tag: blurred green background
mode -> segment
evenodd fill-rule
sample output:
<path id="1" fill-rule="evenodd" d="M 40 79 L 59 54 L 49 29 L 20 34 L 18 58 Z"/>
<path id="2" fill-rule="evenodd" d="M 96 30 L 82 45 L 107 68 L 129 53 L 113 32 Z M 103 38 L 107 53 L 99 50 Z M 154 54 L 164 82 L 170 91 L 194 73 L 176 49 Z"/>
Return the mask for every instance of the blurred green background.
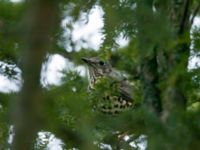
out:
<path id="1" fill-rule="evenodd" d="M 24 0 L 16 2 L 9 0 L 0 0 L 0 65 L 1 85 L 8 84 L 0 91 L 0 150 L 14 149 L 19 150 L 73 149 L 88 150 L 99 149 L 132 150 L 142 150 L 146 149 L 155 150 L 198 150 L 200 146 L 200 77 L 199 62 L 200 40 L 200 0 L 88 0 Z M 134 88 L 133 95 L 136 108 L 115 116 L 103 114 L 93 109 L 97 98 L 101 95 L 101 88 L 95 92 L 88 92 L 88 77 L 80 57 L 97 57 L 109 60 L 113 67 L 122 74 L 126 76 L 128 81 Z M 54 56 L 58 56 L 54 66 L 60 68 L 60 73 L 48 71 L 48 67 Z M 99 18 L 94 16 L 92 22 L 86 31 L 83 27 L 91 22 L 90 16 L 96 11 L 99 13 Z M 48 81 L 50 74 L 57 74 L 54 84 Z M 89 30 L 97 25 L 98 30 Z M 80 38 L 83 31 L 87 36 Z"/>

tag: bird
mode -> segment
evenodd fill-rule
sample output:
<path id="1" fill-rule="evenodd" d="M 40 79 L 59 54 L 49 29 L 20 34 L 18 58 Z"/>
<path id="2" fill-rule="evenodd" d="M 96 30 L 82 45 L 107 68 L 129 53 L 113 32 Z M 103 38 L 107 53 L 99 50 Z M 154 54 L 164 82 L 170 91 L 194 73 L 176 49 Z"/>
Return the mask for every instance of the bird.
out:
<path id="1" fill-rule="evenodd" d="M 121 74 L 114 69 L 109 62 L 110 61 L 103 60 L 98 57 L 89 57 L 91 58 L 86 57 L 82 57 L 83 62 L 84 61 L 88 68 L 89 76 L 89 87 L 90 91 L 94 91 L 97 90 L 96 87 L 103 79 L 107 78 L 109 82 L 105 82 L 108 83 L 110 88 L 115 88 L 115 92 L 113 92 L 105 91 L 102 95 L 104 96 L 98 96 L 99 100 L 97 105 L 97 109 L 106 114 L 111 114 L 113 115 L 121 113 L 133 107 L 132 86 L 123 78 Z"/>

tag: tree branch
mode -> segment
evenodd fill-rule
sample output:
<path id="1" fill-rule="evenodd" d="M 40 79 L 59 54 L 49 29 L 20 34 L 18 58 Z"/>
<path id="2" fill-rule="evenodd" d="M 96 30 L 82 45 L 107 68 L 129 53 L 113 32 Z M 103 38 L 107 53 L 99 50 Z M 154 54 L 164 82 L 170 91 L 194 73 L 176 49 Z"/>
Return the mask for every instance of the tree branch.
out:
<path id="1" fill-rule="evenodd" d="M 186 0 L 184 7 L 183 15 L 181 20 L 180 25 L 179 32 L 177 33 L 182 34 L 183 33 L 185 28 L 187 24 L 187 17 L 189 17 L 189 10 L 190 4 L 190 0 Z"/>
<path id="2" fill-rule="evenodd" d="M 190 21 L 190 25 L 192 25 L 194 20 L 194 19 L 199 11 L 200 9 L 200 4 L 199 2 L 196 8 L 195 8 Z"/>

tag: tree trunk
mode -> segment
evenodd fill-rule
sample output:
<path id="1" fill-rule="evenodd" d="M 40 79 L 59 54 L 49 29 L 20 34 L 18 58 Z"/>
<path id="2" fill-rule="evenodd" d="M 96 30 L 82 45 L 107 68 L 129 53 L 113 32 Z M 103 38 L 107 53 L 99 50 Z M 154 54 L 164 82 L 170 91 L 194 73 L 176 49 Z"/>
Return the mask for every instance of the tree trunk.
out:
<path id="1" fill-rule="evenodd" d="M 50 42 L 50 37 L 53 30 L 55 26 L 57 14 L 57 10 L 58 4 L 55 0 L 33 0 L 27 2 L 29 12 L 28 10 L 25 20 L 26 20 L 24 27 L 26 28 L 24 38 L 24 45 L 22 57 L 23 86 L 17 101 L 16 108 L 14 113 L 15 129 L 14 143 L 12 148 L 16 150 L 29 150 L 34 149 L 34 142 L 43 119 L 42 117 L 44 114 L 42 111 L 44 106 L 43 103 L 43 96 L 40 81 L 41 68 L 43 60 L 49 48 Z"/>

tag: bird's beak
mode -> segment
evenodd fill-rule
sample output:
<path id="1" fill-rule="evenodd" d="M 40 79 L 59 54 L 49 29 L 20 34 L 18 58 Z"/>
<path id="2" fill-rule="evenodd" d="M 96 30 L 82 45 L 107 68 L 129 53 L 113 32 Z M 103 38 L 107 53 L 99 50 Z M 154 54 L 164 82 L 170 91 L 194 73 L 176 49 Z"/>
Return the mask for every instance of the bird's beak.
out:
<path id="1" fill-rule="evenodd" d="M 89 58 L 84 57 L 80 58 L 86 63 L 89 64 L 90 62 Z"/>
<path id="2" fill-rule="evenodd" d="M 94 64 L 93 60 L 90 60 L 92 59 L 85 57 L 80 58 L 89 66 L 93 66 Z"/>

